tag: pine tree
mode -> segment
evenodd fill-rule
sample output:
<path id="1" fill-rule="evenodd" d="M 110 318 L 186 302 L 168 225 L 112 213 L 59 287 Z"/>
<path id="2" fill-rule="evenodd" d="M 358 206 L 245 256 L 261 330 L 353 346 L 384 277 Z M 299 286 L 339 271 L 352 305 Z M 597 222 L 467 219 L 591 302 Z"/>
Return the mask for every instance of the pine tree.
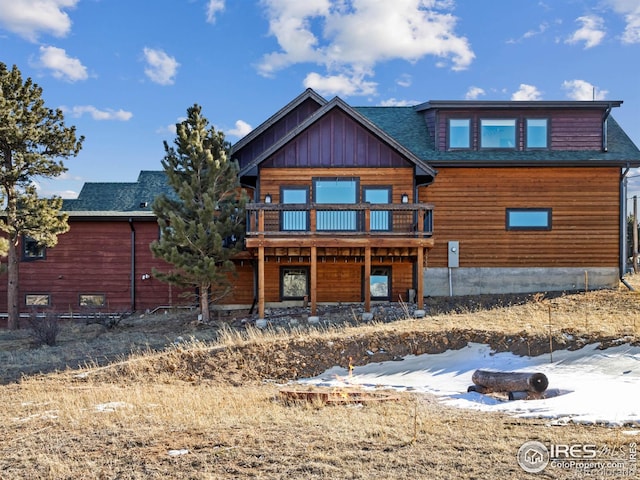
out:
<path id="1" fill-rule="evenodd" d="M 223 133 L 215 130 L 201 114 L 201 106 L 195 105 L 187 110 L 187 119 L 176 125 L 177 135 L 173 147 L 164 141 L 165 156 L 161 162 L 173 194 L 157 196 L 152 206 L 160 227 L 160 238 L 151 244 L 151 249 L 155 257 L 162 258 L 173 266 L 169 272 L 154 271 L 154 276 L 163 281 L 183 287 L 194 287 L 198 289 L 200 309 L 203 322 L 209 322 L 209 304 L 228 294 L 231 289 L 229 274 L 234 273 L 235 268 L 231 258 L 241 249 L 244 230 L 244 208 L 247 198 L 239 183 L 237 164 L 229 159 L 229 143 L 225 141 Z"/>
<path id="2" fill-rule="evenodd" d="M 44 247 L 53 247 L 57 242 L 57 236 L 68 230 L 67 217 L 60 214 L 61 198 L 39 199 L 33 181 L 36 177 L 54 178 L 66 171 L 61 159 L 78 155 L 84 136 L 77 139 L 75 127 L 65 127 L 62 110 L 46 108 L 41 97 L 42 89 L 29 78 L 23 82 L 21 73 L 15 65 L 10 71 L 0 61 L 0 196 L 5 209 L 0 228 L 6 235 L 8 285 L 7 289 L 8 327 L 13 330 L 19 327 L 19 265 L 18 246 L 21 238 L 28 237 Z"/>

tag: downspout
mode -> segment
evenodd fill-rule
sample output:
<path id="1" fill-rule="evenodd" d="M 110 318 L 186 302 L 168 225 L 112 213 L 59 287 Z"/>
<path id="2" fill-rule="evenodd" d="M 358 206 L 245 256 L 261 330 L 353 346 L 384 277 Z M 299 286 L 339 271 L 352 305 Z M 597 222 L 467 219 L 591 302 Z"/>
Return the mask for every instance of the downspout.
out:
<path id="1" fill-rule="evenodd" d="M 136 233 L 133 222 L 133 218 L 129 218 L 128 222 L 130 227 L 131 233 L 131 264 L 130 269 L 131 277 L 130 294 L 131 310 L 132 312 L 136 310 L 136 302 L 135 289 L 136 285 L 135 278 L 135 257 L 136 251 L 135 247 Z"/>
<path id="2" fill-rule="evenodd" d="M 628 167 L 622 172 L 620 182 L 620 220 L 619 218 L 620 226 L 620 248 L 619 275 L 621 283 L 625 285 L 629 290 L 634 291 L 634 288 L 623 278 L 626 272 L 627 247 L 627 243 L 626 239 L 627 235 L 627 206 L 626 202 L 627 190 L 627 180 L 626 176 L 631 168 Z"/>

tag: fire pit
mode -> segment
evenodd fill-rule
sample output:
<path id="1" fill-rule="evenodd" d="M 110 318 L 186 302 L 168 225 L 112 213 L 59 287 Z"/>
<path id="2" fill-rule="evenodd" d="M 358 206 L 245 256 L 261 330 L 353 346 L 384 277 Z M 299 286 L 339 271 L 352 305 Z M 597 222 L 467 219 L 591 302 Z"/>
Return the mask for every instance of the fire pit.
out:
<path id="1" fill-rule="evenodd" d="M 297 403 L 302 402 L 326 404 L 336 405 L 343 404 L 365 404 L 400 400 L 400 396 L 392 392 L 376 391 L 368 391 L 352 388 L 329 388 L 288 389 L 280 390 L 280 397 L 287 403 Z"/>

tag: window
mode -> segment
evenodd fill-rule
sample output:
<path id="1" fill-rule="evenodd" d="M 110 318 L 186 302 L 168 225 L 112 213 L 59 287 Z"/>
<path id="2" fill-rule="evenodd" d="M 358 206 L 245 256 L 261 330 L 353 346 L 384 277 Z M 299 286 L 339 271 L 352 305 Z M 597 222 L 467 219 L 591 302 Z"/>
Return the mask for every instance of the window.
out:
<path id="1" fill-rule="evenodd" d="M 281 213 L 281 229 L 287 231 L 304 231 L 308 230 L 308 214 L 306 210 L 286 210 Z M 280 196 L 282 204 L 308 204 L 308 187 L 282 187 Z"/>
<path id="2" fill-rule="evenodd" d="M 391 187 L 364 187 L 364 201 L 374 204 L 389 204 L 391 201 Z M 370 221 L 370 231 L 391 231 L 390 212 L 388 211 L 383 211 L 377 210 L 371 212 Z"/>
<path id="3" fill-rule="evenodd" d="M 459 148 L 466 149 L 470 148 L 470 119 L 449 119 L 449 148 L 452 149 Z"/>
<path id="4" fill-rule="evenodd" d="M 370 280 L 370 286 L 369 284 L 371 298 L 377 300 L 389 300 L 391 296 L 391 267 L 373 267 L 371 271 Z"/>
<path id="5" fill-rule="evenodd" d="M 526 148 L 547 148 L 548 144 L 548 123 L 547 119 L 526 119 Z"/>
<path id="6" fill-rule="evenodd" d="M 100 307 L 105 306 L 106 302 L 106 298 L 104 294 L 79 294 L 79 305 L 82 307 Z"/>
<path id="7" fill-rule="evenodd" d="M 50 306 L 50 294 L 25 294 L 25 306 Z"/>
<path id="8" fill-rule="evenodd" d="M 359 184 L 358 179 L 338 178 L 333 179 L 314 179 L 314 201 L 318 204 L 355 204 L 358 200 L 357 195 Z M 318 231 L 324 230 L 335 231 L 355 231 L 357 228 L 357 216 L 355 210 L 324 210 L 318 209 L 316 218 Z"/>
<path id="9" fill-rule="evenodd" d="M 516 119 L 482 119 L 480 128 L 481 128 L 480 136 L 481 146 L 483 148 L 516 148 Z"/>
<path id="10" fill-rule="evenodd" d="M 22 247 L 23 260 L 33 260 L 42 259 L 46 258 L 46 247 L 42 246 L 35 240 L 27 236 L 23 236 Z"/>
<path id="11" fill-rule="evenodd" d="M 295 268 L 283 267 L 281 270 L 281 300 L 291 300 L 302 299 L 309 294 L 309 282 L 308 269 L 305 267 L 299 267 Z"/>
<path id="12" fill-rule="evenodd" d="M 552 222 L 552 209 L 548 208 L 506 208 L 506 230 L 551 230 Z"/>

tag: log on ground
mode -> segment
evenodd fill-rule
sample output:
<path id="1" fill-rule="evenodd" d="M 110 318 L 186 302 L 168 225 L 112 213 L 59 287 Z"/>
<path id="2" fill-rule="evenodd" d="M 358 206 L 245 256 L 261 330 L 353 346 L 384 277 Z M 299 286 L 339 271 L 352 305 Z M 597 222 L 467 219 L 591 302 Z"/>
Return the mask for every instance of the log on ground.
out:
<path id="1" fill-rule="evenodd" d="M 541 393 L 545 391 L 548 386 L 548 379 L 544 374 L 535 372 L 500 372 L 481 370 L 476 370 L 471 377 L 474 384 L 480 386 L 489 391 L 498 392 L 520 392 L 525 391 Z"/>

